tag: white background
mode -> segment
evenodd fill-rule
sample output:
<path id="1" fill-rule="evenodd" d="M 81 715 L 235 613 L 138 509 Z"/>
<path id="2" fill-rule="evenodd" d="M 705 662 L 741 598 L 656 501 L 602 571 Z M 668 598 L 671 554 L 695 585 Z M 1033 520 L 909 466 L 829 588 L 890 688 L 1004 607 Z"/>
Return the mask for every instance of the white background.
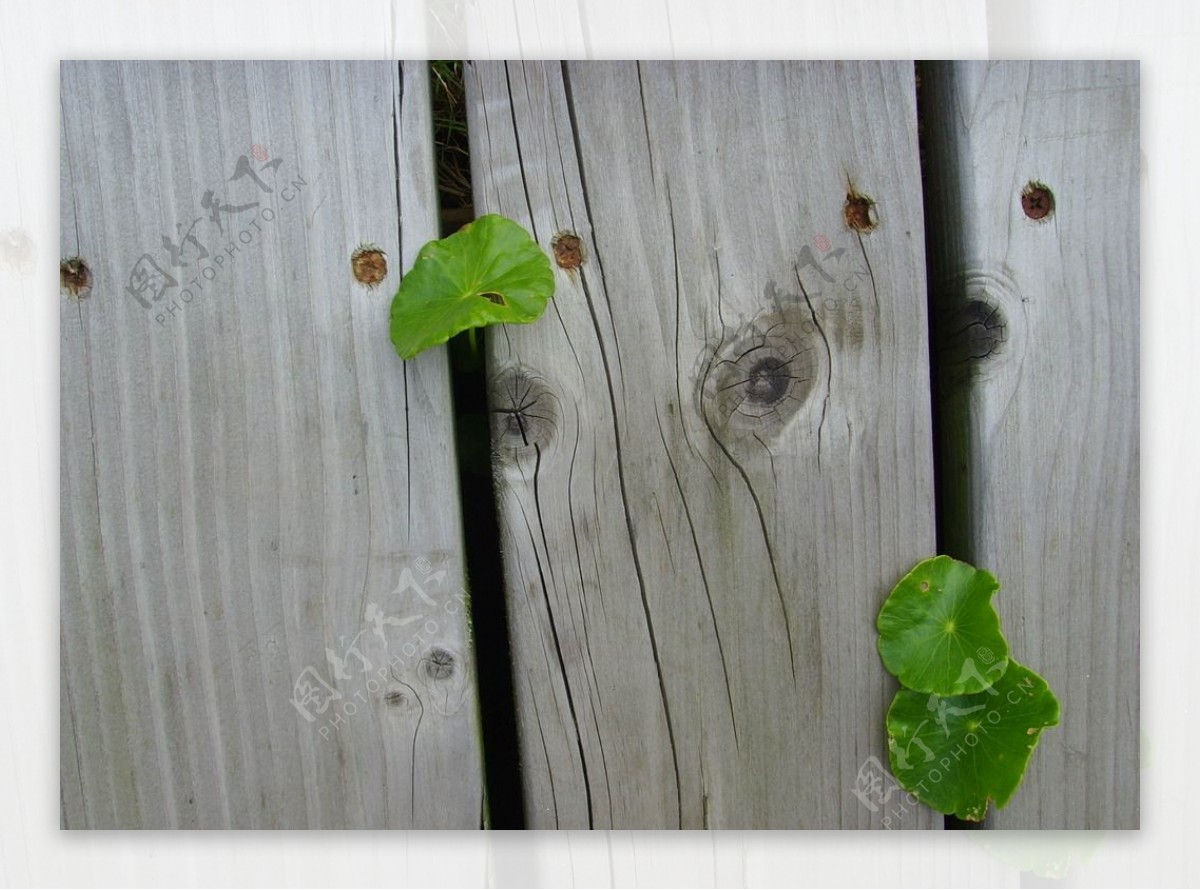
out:
<path id="1" fill-rule="evenodd" d="M 0 503 L 0 885 L 71 886 L 952 886 L 1029 886 L 1052 877 L 1066 886 L 1195 885 L 1200 879 L 1194 851 L 1198 677 L 1197 488 L 1198 361 L 1195 258 L 1200 256 L 1197 224 L 1200 78 L 1187 53 L 1200 50 L 1200 3 L 955 0 L 881 3 L 792 0 L 724 4 L 694 0 L 519 0 L 491 3 L 480 0 L 340 0 L 192 0 L 184 5 L 163 0 L 0 0 Z M 1122 833 L 626 833 L 92 833 L 59 831 L 58 754 L 58 288 L 55 271 L 58 237 L 58 60 L 65 58 L 571 58 L 584 57 L 703 58 L 1136 58 L 1142 61 L 1142 831 Z"/>

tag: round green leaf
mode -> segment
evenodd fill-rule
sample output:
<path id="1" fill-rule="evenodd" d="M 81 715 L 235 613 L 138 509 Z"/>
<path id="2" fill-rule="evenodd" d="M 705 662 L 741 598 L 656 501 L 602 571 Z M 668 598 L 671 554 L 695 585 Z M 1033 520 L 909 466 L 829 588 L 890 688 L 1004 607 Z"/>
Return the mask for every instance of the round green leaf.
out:
<path id="1" fill-rule="evenodd" d="M 886 715 L 892 773 L 918 800 L 938 810 L 972 822 L 984 819 L 990 799 L 1003 808 L 1016 790 L 1043 729 L 1059 722 L 1059 704 L 1042 677 L 1012 660 L 1003 675 L 989 688 L 975 694 L 943 697 L 900 689 Z"/>
<path id="2" fill-rule="evenodd" d="M 498 323 L 529 323 L 539 318 L 554 290 L 554 278 L 548 257 L 520 225 L 502 216 L 492 214 L 481 217 L 445 239 L 430 242 L 421 249 L 412 269 L 403 278 L 391 308 L 391 337 L 398 354 L 407 360 L 430 346 L 440 345 L 462 330 Z"/>
<path id="3" fill-rule="evenodd" d="M 896 585 L 883 605 L 877 618 L 878 648 L 886 668 L 911 690 L 942 695 L 955 695 L 982 691 L 1004 672 L 1007 663 L 1008 645 L 1000 629 L 999 617 L 990 600 L 1000 585 L 992 574 L 944 555 L 922 561 Z M 989 666 L 989 676 L 984 676 L 977 667 L 981 661 Z"/>

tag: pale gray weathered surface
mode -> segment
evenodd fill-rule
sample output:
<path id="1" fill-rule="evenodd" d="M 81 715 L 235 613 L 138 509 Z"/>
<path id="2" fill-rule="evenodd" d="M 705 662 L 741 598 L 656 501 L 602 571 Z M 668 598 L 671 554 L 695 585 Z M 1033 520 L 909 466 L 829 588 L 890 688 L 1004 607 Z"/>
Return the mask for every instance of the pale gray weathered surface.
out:
<path id="1" fill-rule="evenodd" d="M 64 63 L 62 67 L 62 251 L 90 262 L 96 284 L 84 301 L 62 298 L 62 822 L 65 827 L 476 827 L 482 811 L 481 763 L 467 621 L 459 593 L 463 568 L 446 354 L 436 349 L 405 365 L 393 352 L 387 332 L 390 295 L 421 244 L 437 234 L 425 66 L 393 63 Z M 351 279 L 349 256 L 360 241 L 373 241 L 388 253 L 392 272 L 371 291 Z M 177 282 L 154 300 L 164 281 L 157 268 Z"/>
<path id="2" fill-rule="evenodd" d="M 881 827 L 929 827 L 941 821 L 919 806 L 900 812 L 898 795 L 875 812 L 853 794 L 857 781 L 887 765 L 884 715 L 895 687 L 875 654 L 874 615 L 893 582 L 934 547 L 922 209 L 912 64 L 768 63 L 635 64 L 477 63 L 466 68 L 477 212 L 501 212 L 528 226 L 545 249 L 560 229 L 579 233 L 588 258 L 578 272 L 557 271 L 558 294 L 540 322 L 489 335 L 502 528 L 527 811 L 531 827 Z M 842 220 L 849 186 L 878 201 L 879 229 L 859 238 Z"/>
<path id="3" fill-rule="evenodd" d="M 988 820 L 996 828 L 1137 828 L 1139 823 L 1139 504 L 1138 351 L 1139 333 L 1138 66 L 1136 62 L 933 62 L 922 69 L 922 91 L 929 150 L 927 188 L 942 388 L 944 527 L 947 550 L 995 573 L 1003 585 L 995 600 L 1015 657 L 1046 677 L 1062 703 L 1061 726 L 1044 733 L 1023 785 L 1007 808 Z M 1057 209 L 1041 222 L 1026 218 L 1019 196 L 1030 180 L 1050 186 Z"/>

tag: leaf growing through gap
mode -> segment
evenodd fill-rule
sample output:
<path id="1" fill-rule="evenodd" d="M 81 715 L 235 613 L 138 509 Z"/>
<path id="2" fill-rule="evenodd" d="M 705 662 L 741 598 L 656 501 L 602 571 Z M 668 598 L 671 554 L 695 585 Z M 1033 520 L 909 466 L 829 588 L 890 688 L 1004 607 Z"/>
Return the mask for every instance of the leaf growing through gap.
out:
<path id="1" fill-rule="evenodd" d="M 944 555 L 922 561 L 896 585 L 883 605 L 877 619 L 878 649 L 886 668 L 911 690 L 946 696 L 980 692 L 1005 672 L 1009 648 L 1000 628 L 999 617 L 990 600 L 1000 585 L 992 574 Z M 988 664 L 990 676 L 985 678 L 976 667 L 978 659 Z"/>
<path id="2" fill-rule="evenodd" d="M 554 278 L 548 257 L 520 225 L 502 216 L 491 214 L 482 216 L 447 238 L 430 242 L 421 249 L 412 269 L 403 278 L 391 308 L 391 338 L 398 354 L 407 360 L 427 348 L 445 343 L 451 336 L 468 329 L 499 323 L 530 323 L 539 318 L 554 290 Z"/>
<path id="3" fill-rule="evenodd" d="M 1043 728 L 1059 724 L 1059 703 L 1042 677 L 1014 661 L 1009 661 L 1006 669 L 991 687 L 973 694 L 944 697 L 902 689 L 897 692 L 887 716 L 888 742 L 892 771 L 901 784 L 925 804 L 964 820 L 979 821 L 985 817 L 989 800 L 1004 808 L 1018 787 Z"/>

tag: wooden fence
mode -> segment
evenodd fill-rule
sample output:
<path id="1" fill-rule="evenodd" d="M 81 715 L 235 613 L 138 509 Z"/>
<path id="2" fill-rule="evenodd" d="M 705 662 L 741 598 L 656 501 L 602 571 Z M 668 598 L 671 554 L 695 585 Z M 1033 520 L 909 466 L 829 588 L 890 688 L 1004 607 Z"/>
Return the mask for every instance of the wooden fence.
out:
<path id="1" fill-rule="evenodd" d="M 875 652 L 874 618 L 889 588 L 915 561 L 942 549 L 993 570 L 1004 585 L 996 601 L 1015 648 L 1060 694 L 1063 724 L 1045 733 L 1021 792 L 988 824 L 1009 829 L 1138 827 L 1138 69 L 1136 63 L 475 63 L 464 66 L 476 209 L 516 218 L 547 251 L 561 232 L 582 240 L 584 264 L 557 272 L 557 295 L 539 323 L 499 329 L 487 339 L 492 446 L 517 744 L 507 768 L 518 776 L 528 828 L 941 828 L 940 814 L 875 794 L 888 762 L 884 716 L 895 687 Z M 480 715 L 478 639 L 506 628 L 471 622 L 446 349 L 401 362 L 387 338 L 388 305 L 402 273 L 438 228 L 428 85 L 424 63 L 92 63 L 63 63 L 62 252 L 89 264 L 91 289 L 62 297 L 62 822 L 65 827 L 474 827 L 490 824 L 483 755 L 491 736 Z M 354 280 L 349 257 L 363 244 L 387 254 L 387 276 L 373 289 Z"/>

